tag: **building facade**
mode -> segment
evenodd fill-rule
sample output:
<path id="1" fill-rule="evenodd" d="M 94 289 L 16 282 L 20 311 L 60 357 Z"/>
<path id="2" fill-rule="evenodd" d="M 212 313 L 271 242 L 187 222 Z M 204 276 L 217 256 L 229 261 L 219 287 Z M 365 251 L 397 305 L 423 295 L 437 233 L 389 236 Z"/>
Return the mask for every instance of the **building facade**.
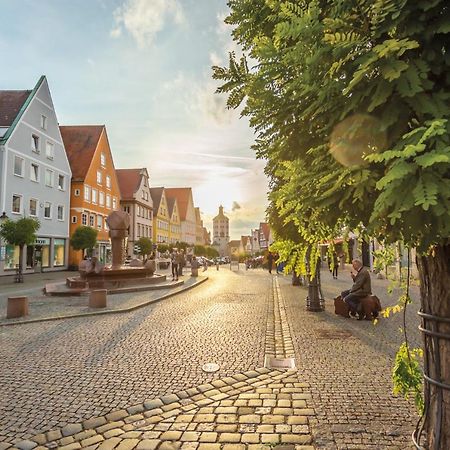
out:
<path id="1" fill-rule="evenodd" d="M 162 243 L 169 244 L 170 216 L 166 195 L 164 187 L 150 188 L 151 195 L 153 202 L 153 242 L 157 244 Z"/>
<path id="2" fill-rule="evenodd" d="M 181 223 L 177 199 L 173 197 L 167 197 L 168 210 L 169 214 L 169 243 L 174 244 L 181 241 Z"/>
<path id="3" fill-rule="evenodd" d="M 70 189 L 71 171 L 58 125 L 58 121 L 46 77 L 42 75 L 33 90 L 13 91 L 0 91 L 0 214 L 4 213 L 9 219 L 14 220 L 24 217 L 32 217 L 38 219 L 40 224 L 35 245 L 25 248 L 23 264 L 25 273 L 39 270 L 65 270 L 68 264 Z M 19 262 L 19 248 L 0 241 L 0 275 L 12 274 Z"/>
<path id="4" fill-rule="evenodd" d="M 228 245 L 230 241 L 229 230 L 229 219 L 224 215 L 223 210 L 223 206 L 219 206 L 219 213 L 213 220 L 213 245 L 218 251 L 220 256 L 229 256 L 229 247 Z"/>
<path id="5" fill-rule="evenodd" d="M 130 225 L 126 253 L 130 256 L 136 254 L 135 249 L 135 243 L 142 237 L 153 239 L 153 201 L 151 195 L 149 184 L 149 175 L 146 168 L 138 168 L 134 169 L 116 169 L 116 173 L 119 185 L 121 197 L 120 204 L 123 211 L 127 212 L 130 216 Z"/>
<path id="6" fill-rule="evenodd" d="M 177 199 L 178 208 L 181 224 L 181 241 L 185 242 L 192 245 L 196 245 L 196 220 L 194 202 L 191 188 L 187 187 L 183 188 L 165 188 L 168 197 L 175 198 Z"/>
<path id="7" fill-rule="evenodd" d="M 205 245 L 204 233 L 203 226 L 203 222 L 201 218 L 201 214 L 200 209 L 199 207 L 195 207 L 196 227 L 196 244 L 199 245 Z"/>
<path id="8" fill-rule="evenodd" d="M 92 126 L 61 126 L 60 128 L 72 172 L 70 219 L 70 236 L 80 226 L 88 226 L 98 230 L 97 245 L 93 253 L 102 262 L 108 265 L 111 261 L 111 246 L 109 238 L 109 231 L 105 219 L 111 212 L 120 208 L 120 191 L 105 125 L 94 125 Z M 69 265 L 76 268 L 83 257 L 82 251 L 76 251 L 70 248 L 69 255 Z"/>

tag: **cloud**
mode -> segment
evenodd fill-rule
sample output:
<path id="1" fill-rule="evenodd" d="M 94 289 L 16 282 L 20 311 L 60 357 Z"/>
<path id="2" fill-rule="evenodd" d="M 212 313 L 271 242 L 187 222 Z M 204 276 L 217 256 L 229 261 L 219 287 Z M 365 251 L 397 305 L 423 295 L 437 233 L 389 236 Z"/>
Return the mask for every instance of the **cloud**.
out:
<path id="1" fill-rule="evenodd" d="M 115 26 L 109 34 L 116 39 L 122 35 L 123 30 L 128 31 L 136 41 L 139 47 L 142 48 L 152 43 L 156 36 L 164 27 L 169 20 L 176 24 L 180 24 L 184 22 L 184 14 L 179 0 L 127 0 L 124 4 L 118 7 L 113 13 L 114 17 Z"/>
<path id="2" fill-rule="evenodd" d="M 241 209 L 241 207 L 239 203 L 235 201 L 233 201 L 232 206 L 232 211 L 235 211 Z"/>

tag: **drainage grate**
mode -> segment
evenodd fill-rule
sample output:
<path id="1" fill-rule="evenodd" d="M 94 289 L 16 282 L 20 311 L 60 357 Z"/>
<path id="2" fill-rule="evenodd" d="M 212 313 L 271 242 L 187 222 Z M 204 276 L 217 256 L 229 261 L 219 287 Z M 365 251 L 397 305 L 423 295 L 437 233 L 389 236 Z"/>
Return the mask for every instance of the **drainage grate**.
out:
<path id="1" fill-rule="evenodd" d="M 265 356 L 265 360 L 264 367 L 272 369 L 294 369 L 295 367 L 295 358 L 278 358 L 271 356 Z"/>
<path id="2" fill-rule="evenodd" d="M 351 332 L 350 332 L 346 330 L 318 330 L 317 332 L 319 340 L 320 339 L 344 339 L 348 338 L 352 336 Z"/>

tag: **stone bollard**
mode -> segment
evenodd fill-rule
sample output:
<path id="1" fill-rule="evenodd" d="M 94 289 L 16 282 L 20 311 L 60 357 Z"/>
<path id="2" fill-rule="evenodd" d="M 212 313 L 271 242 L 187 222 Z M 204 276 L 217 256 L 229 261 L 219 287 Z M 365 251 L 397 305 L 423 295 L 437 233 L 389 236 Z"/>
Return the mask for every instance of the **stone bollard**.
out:
<path id="1" fill-rule="evenodd" d="M 20 297 L 8 297 L 7 306 L 7 319 L 13 318 L 17 318 L 28 315 L 28 297 L 24 296 Z"/>
<path id="2" fill-rule="evenodd" d="M 198 277 L 198 268 L 191 268 L 191 276 L 194 277 Z"/>
<path id="3" fill-rule="evenodd" d="M 97 289 L 99 290 L 94 290 L 90 292 L 89 297 L 89 307 L 94 308 L 105 308 L 107 305 L 107 290 L 105 289 Z"/>

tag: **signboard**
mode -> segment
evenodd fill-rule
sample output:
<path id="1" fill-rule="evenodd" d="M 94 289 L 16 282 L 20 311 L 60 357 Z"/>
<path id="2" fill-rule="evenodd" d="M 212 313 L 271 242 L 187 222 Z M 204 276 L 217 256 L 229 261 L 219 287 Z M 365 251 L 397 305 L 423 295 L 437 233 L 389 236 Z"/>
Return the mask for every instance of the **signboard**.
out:
<path id="1" fill-rule="evenodd" d="M 35 245 L 50 245 L 50 238 L 37 238 L 35 242 Z"/>

